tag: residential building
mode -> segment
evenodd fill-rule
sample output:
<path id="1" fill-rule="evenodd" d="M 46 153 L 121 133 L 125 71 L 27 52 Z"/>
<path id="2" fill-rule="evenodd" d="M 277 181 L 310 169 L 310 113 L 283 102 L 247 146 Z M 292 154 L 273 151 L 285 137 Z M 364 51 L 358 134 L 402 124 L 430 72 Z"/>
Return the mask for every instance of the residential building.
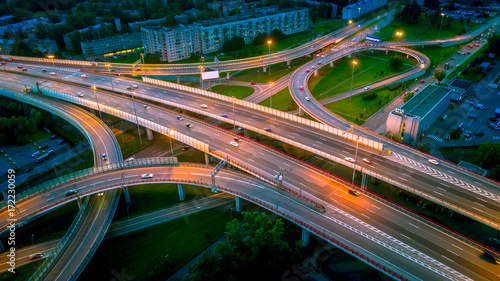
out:
<path id="1" fill-rule="evenodd" d="M 392 111 L 389 115 L 386 121 L 386 134 L 391 134 L 403 141 L 416 140 L 439 118 L 448 107 L 450 100 L 452 90 L 448 88 L 435 85 L 428 85 L 402 106 Z"/>
<path id="2" fill-rule="evenodd" d="M 105 36 L 113 30 L 113 26 L 111 24 L 104 22 L 106 23 L 102 23 L 82 29 L 73 31 L 73 32 L 68 33 L 63 36 L 65 47 L 68 50 L 73 50 L 71 42 L 70 35 L 71 34 L 75 32 L 86 33 L 90 35 L 93 39 L 99 39 Z"/>
<path id="3" fill-rule="evenodd" d="M 337 18 L 338 6 L 333 3 L 326 3 L 324 4 L 332 6 L 332 11 L 331 18 Z M 306 3 L 310 5 L 318 5 L 323 2 L 310 0 L 306 0 Z"/>
<path id="4" fill-rule="evenodd" d="M 357 19 L 365 14 L 384 6 L 387 4 L 387 0 L 361 0 L 355 3 L 344 7 L 342 11 L 342 19 L 347 20 L 353 20 Z"/>
<path id="5" fill-rule="evenodd" d="M 81 42 L 82 51 L 85 59 L 89 60 L 102 59 L 106 57 L 115 56 L 125 54 L 129 54 L 134 52 L 142 48 L 142 41 L 140 32 L 133 33 L 117 36 L 108 37 L 106 38 L 93 40 L 89 41 Z"/>
<path id="6" fill-rule="evenodd" d="M 285 34 L 291 34 L 307 30 L 308 26 L 308 9 L 302 9 L 298 10 L 293 10 L 267 15 L 252 13 L 224 18 L 197 22 L 187 26 L 182 25 L 176 28 L 156 27 L 141 28 L 142 37 L 145 53 L 161 53 L 161 61 L 174 61 L 189 58 L 192 53 L 202 53 L 204 54 L 221 50 L 224 42 L 236 36 L 240 36 L 244 39 L 246 44 L 250 44 L 260 32 L 269 34 L 272 30 L 276 29 L 281 31 Z"/>
<path id="7" fill-rule="evenodd" d="M 131 28 L 133 32 L 139 32 L 141 31 L 141 27 L 146 26 L 153 26 L 158 25 L 164 22 L 165 22 L 165 18 L 157 18 L 159 19 L 154 19 L 143 21 L 131 23 L 128 23 L 129 27 Z"/>
<path id="8" fill-rule="evenodd" d="M 29 38 L 31 39 L 26 39 L 27 44 L 33 49 L 40 52 L 45 53 L 54 54 L 58 49 L 57 42 L 54 40 L 50 40 L 49 38 L 41 39 L 33 38 Z"/>
<path id="9" fill-rule="evenodd" d="M 7 32 L 11 33 L 24 32 L 28 32 L 34 30 L 37 24 L 41 24 L 45 25 L 50 23 L 49 22 L 48 18 L 41 17 L 33 19 L 27 20 L 17 23 L 9 24 L 3 25 L 5 26 L 0 26 L 0 36 L 2 36 Z"/>
<path id="10" fill-rule="evenodd" d="M 5 15 L 0 17 L 0 26 L 3 26 L 11 23 L 13 18 L 13 16 L 11 15 Z"/>
<path id="11" fill-rule="evenodd" d="M 462 95 L 463 96 L 465 96 L 471 91 L 472 87 L 472 82 L 468 80 L 460 79 L 455 79 L 451 81 L 448 86 L 453 92 L 456 92 Z"/>
<path id="12" fill-rule="evenodd" d="M 14 42 L 16 41 L 9 39 L 0 39 L 0 54 L 3 55 L 8 55 L 13 48 Z"/>

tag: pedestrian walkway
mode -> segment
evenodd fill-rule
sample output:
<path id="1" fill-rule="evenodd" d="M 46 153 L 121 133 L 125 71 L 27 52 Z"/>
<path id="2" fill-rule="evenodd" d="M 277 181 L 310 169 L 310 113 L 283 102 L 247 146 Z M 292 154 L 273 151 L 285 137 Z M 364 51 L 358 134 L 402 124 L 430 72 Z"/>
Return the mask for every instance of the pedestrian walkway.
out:
<path id="1" fill-rule="evenodd" d="M 425 137 L 441 142 L 443 141 L 443 138 L 441 138 L 430 134 Z"/>

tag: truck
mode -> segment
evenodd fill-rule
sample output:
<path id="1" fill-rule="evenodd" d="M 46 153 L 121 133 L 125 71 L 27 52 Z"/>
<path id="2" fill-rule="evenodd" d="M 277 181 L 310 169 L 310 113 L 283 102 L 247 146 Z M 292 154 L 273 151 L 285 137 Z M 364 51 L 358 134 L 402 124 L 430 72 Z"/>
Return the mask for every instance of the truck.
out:
<path id="1" fill-rule="evenodd" d="M 1 60 L 4 61 L 10 61 L 8 62 L 12 61 L 12 58 L 5 56 L 1 56 Z"/>

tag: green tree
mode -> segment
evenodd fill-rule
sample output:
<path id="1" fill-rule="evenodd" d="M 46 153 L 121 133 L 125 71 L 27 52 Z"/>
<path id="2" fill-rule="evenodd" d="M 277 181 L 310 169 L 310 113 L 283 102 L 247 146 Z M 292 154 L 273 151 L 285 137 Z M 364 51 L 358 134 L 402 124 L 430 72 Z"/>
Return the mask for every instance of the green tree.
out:
<path id="1" fill-rule="evenodd" d="M 396 56 L 391 56 L 390 60 L 389 58 L 389 62 L 390 66 L 394 69 L 398 69 L 401 68 L 404 62 L 400 57 Z"/>
<path id="2" fill-rule="evenodd" d="M 403 97 L 404 103 L 405 103 L 409 100 L 414 96 L 414 92 L 408 92 L 406 96 Z"/>
<path id="3" fill-rule="evenodd" d="M 439 84 L 444 80 L 446 76 L 446 72 L 442 70 L 436 70 L 434 73 L 433 77 L 437 80 L 438 80 L 438 84 Z"/>
<path id="4" fill-rule="evenodd" d="M 243 38 L 239 36 L 236 36 L 228 40 L 226 40 L 223 44 L 223 52 L 230 52 L 243 49 L 245 43 Z"/>
<path id="5" fill-rule="evenodd" d="M 489 142 L 481 145 L 480 144 L 479 150 L 478 157 L 482 167 L 487 169 L 492 168 L 498 165 L 500 165 L 500 143 L 493 143 Z"/>
<path id="6" fill-rule="evenodd" d="M 455 129 L 450 132 L 450 139 L 454 140 L 458 139 L 462 135 L 462 131 L 458 129 Z"/>
<path id="7" fill-rule="evenodd" d="M 271 31 L 269 36 L 273 42 L 277 42 L 286 39 L 286 36 L 282 31 L 275 29 Z"/>
<path id="8" fill-rule="evenodd" d="M 499 34 L 494 34 L 494 35 L 489 37 L 488 40 L 488 52 L 494 53 L 498 55 L 499 53 L 500 55 L 500 36 L 497 35 Z"/>
<path id="9" fill-rule="evenodd" d="M 253 212 L 255 213 L 242 212 L 244 223 L 240 225 L 238 221 L 234 220 L 228 223 L 225 234 L 227 238 L 227 242 L 220 242 L 212 253 L 204 252 L 198 260 L 198 262 L 190 267 L 190 274 L 187 280 L 195 281 L 228 280 L 255 280 L 262 279 L 263 276 L 270 280 L 276 280 L 280 278 L 284 270 L 299 259 L 299 255 L 300 241 L 297 241 L 291 246 L 283 240 L 284 226 L 282 219 L 280 218 L 273 223 L 265 213 Z"/>

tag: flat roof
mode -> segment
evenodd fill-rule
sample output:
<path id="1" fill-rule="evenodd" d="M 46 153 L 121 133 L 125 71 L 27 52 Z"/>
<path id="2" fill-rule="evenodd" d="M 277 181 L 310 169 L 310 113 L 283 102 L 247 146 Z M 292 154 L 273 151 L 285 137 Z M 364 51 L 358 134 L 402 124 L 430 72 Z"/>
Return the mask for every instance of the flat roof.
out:
<path id="1" fill-rule="evenodd" d="M 451 91 L 449 88 L 447 88 L 430 84 L 425 87 L 416 95 L 408 101 L 400 108 L 406 112 L 404 113 L 409 114 L 423 118 L 443 97 Z"/>
<path id="2" fill-rule="evenodd" d="M 449 84 L 449 86 L 454 87 L 461 88 L 465 90 L 467 90 L 470 86 L 471 88 L 472 82 L 468 80 L 456 79 Z"/>

